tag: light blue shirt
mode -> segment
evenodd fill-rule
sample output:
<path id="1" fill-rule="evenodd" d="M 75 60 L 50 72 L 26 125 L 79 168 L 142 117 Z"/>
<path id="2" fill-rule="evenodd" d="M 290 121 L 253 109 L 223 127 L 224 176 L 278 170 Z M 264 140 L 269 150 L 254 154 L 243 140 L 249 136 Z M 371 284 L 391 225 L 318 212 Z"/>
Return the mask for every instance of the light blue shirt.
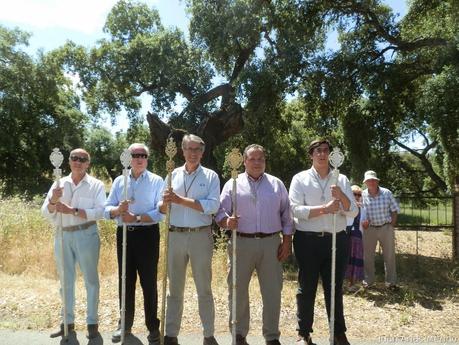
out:
<path id="1" fill-rule="evenodd" d="M 164 219 L 164 215 L 159 210 L 158 202 L 162 199 L 162 194 L 164 187 L 164 183 L 161 177 L 146 170 L 136 179 L 132 176 L 131 171 L 129 172 L 127 188 L 127 195 L 129 200 L 132 200 L 129 204 L 129 211 L 132 213 L 137 215 L 146 214 L 155 221 L 148 223 L 132 223 L 129 225 L 148 225 L 155 224 Z M 124 176 L 122 175 L 115 179 L 105 205 L 104 218 L 111 219 L 110 215 L 110 211 L 118 206 L 124 199 Z M 117 224 L 122 225 L 123 223 L 121 217 L 116 217 Z"/>
<path id="2" fill-rule="evenodd" d="M 219 205 L 220 183 L 218 175 L 213 170 L 200 166 L 192 173 L 188 173 L 184 166 L 175 169 L 172 173 L 172 188 L 175 193 L 195 200 L 199 202 L 203 209 L 203 213 L 191 208 L 172 203 L 170 215 L 170 224 L 179 227 L 197 227 L 210 225 L 212 222 L 212 215 L 218 211 Z M 167 188 L 167 182 L 164 187 Z"/>

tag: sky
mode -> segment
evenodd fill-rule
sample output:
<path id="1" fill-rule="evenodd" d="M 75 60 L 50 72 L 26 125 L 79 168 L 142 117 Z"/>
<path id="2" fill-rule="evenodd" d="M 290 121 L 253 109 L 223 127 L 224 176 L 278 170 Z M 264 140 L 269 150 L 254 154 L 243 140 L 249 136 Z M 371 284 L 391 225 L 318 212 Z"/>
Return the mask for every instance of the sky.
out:
<path id="1" fill-rule="evenodd" d="M 48 51 L 63 45 L 68 39 L 86 47 L 91 47 L 100 39 L 104 37 L 102 29 L 107 15 L 117 0 L 0 0 L 0 24 L 10 29 L 17 27 L 32 34 L 29 40 L 29 46 L 26 52 L 33 56 L 39 48 Z M 187 34 L 188 30 L 188 20 L 185 10 L 184 0 L 141 0 L 150 7 L 155 7 L 159 12 L 163 25 L 170 27 L 176 26 Z M 406 0 L 384 0 L 401 18 L 407 12 Z M 105 125 L 115 131 L 126 129 L 128 124 L 126 119 L 119 120 L 117 124 L 112 127 L 107 118 Z M 145 97 L 141 114 L 147 114 L 149 100 Z M 330 39 L 329 45 L 336 45 L 336 35 Z"/>

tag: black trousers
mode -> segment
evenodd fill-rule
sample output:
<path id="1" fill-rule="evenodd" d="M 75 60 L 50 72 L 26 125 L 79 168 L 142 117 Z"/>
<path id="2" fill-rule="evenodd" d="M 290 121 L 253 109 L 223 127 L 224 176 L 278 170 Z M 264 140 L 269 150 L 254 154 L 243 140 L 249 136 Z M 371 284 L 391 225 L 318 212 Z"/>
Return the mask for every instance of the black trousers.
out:
<path id="1" fill-rule="evenodd" d="M 297 330 L 300 336 L 306 336 L 313 331 L 314 311 L 315 300 L 319 277 L 321 278 L 323 287 L 328 319 L 330 318 L 331 271 L 331 258 L 332 236 L 320 237 L 296 230 L 293 241 L 294 252 L 299 268 L 298 278 L 299 286 L 296 297 L 297 299 L 297 315 L 298 325 Z M 346 329 L 343 311 L 343 299 L 342 288 L 348 257 L 348 247 L 349 245 L 347 233 L 343 231 L 337 234 L 336 241 L 336 264 L 335 287 L 335 319 L 334 326 L 335 334 L 345 333 Z"/>
<path id="2" fill-rule="evenodd" d="M 127 231 L 126 270 L 126 300 L 125 323 L 125 329 L 130 330 L 133 324 L 135 311 L 135 294 L 137 275 L 138 274 L 143 293 L 145 317 L 145 322 L 147 329 L 151 332 L 158 330 L 160 321 L 157 316 L 158 295 L 157 288 L 157 270 L 159 255 L 159 245 L 160 237 L 158 224 L 147 226 L 140 226 L 131 231 Z M 122 275 L 122 243 L 123 235 L 122 226 L 117 226 L 117 252 L 118 266 L 119 288 L 119 301 L 121 310 Z"/>

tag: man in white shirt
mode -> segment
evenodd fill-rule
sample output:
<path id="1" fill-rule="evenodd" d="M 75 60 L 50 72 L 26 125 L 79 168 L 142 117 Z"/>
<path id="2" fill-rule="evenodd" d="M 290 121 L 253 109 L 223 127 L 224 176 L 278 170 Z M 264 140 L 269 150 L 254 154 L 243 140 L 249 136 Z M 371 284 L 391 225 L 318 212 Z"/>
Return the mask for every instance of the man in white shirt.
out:
<path id="1" fill-rule="evenodd" d="M 87 174 L 90 163 L 90 155 L 86 150 L 79 148 L 71 151 L 69 159 L 71 174 L 62 178 L 58 186 L 55 182 L 49 191 L 41 209 L 42 214 L 51 221 L 54 225 L 58 226 L 60 222 L 60 214 L 62 215 L 63 245 L 65 277 L 65 289 L 61 289 L 61 297 L 64 290 L 67 309 L 66 318 L 69 332 L 74 332 L 75 278 L 75 267 L 77 262 L 84 278 L 87 295 L 87 315 L 86 319 L 89 339 L 95 338 L 99 335 L 98 328 L 99 282 L 98 266 L 100 247 L 100 240 L 96 221 L 103 218 L 104 207 L 106 196 L 103 182 Z M 56 262 L 60 275 L 62 272 L 61 239 L 56 232 L 54 247 Z M 57 332 L 51 334 L 51 338 L 64 336 L 63 323 Z"/>
<path id="2" fill-rule="evenodd" d="M 347 225 L 346 217 L 355 217 L 358 212 L 353 196 L 349 181 L 346 176 L 340 174 L 336 184 L 332 180 L 332 174 L 328 160 L 331 148 L 330 143 L 324 139 L 312 141 L 308 149 L 309 155 L 312 161 L 312 167 L 295 175 L 292 180 L 289 193 L 296 231 L 293 238 L 294 252 L 298 263 L 299 271 L 298 277 L 299 285 L 297 295 L 298 345 L 313 345 L 310 334 L 313 330 L 314 306 L 319 276 L 322 281 L 327 312 L 330 319 L 332 235 L 334 230 L 333 221 L 334 214 L 336 214 L 336 258 L 334 331 L 334 345 L 349 345 L 345 334 L 346 330 L 343 309 L 342 287 L 348 256 L 348 238 L 345 230 Z"/>
<path id="3" fill-rule="evenodd" d="M 220 182 L 217 173 L 200 165 L 206 144 L 199 136 L 188 134 L 182 138 L 182 147 L 185 163 L 182 167 L 176 168 L 172 173 L 172 191 L 165 190 L 160 211 L 165 214 L 167 203 L 171 203 L 168 258 L 169 295 L 167 299 L 167 311 L 166 316 L 164 345 L 178 345 L 178 336 L 181 324 L 187 263 L 190 262 L 198 297 L 199 313 L 203 327 L 204 345 L 218 345 L 214 335 L 214 327 L 215 311 L 211 285 L 212 273 L 213 237 L 211 229 L 212 215 L 216 213 L 219 207 Z"/>

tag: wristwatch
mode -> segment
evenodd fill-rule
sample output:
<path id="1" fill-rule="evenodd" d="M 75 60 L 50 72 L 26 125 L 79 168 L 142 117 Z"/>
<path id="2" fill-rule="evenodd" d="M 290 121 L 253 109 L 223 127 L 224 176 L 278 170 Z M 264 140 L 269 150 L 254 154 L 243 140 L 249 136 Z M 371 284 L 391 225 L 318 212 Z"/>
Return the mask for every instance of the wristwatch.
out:
<path id="1" fill-rule="evenodd" d="M 79 209 L 77 208 L 75 208 L 75 210 L 73 214 L 74 216 L 78 216 L 79 212 Z"/>
<path id="2" fill-rule="evenodd" d="M 141 222 L 141 215 L 136 215 L 136 222 L 139 223 Z"/>

